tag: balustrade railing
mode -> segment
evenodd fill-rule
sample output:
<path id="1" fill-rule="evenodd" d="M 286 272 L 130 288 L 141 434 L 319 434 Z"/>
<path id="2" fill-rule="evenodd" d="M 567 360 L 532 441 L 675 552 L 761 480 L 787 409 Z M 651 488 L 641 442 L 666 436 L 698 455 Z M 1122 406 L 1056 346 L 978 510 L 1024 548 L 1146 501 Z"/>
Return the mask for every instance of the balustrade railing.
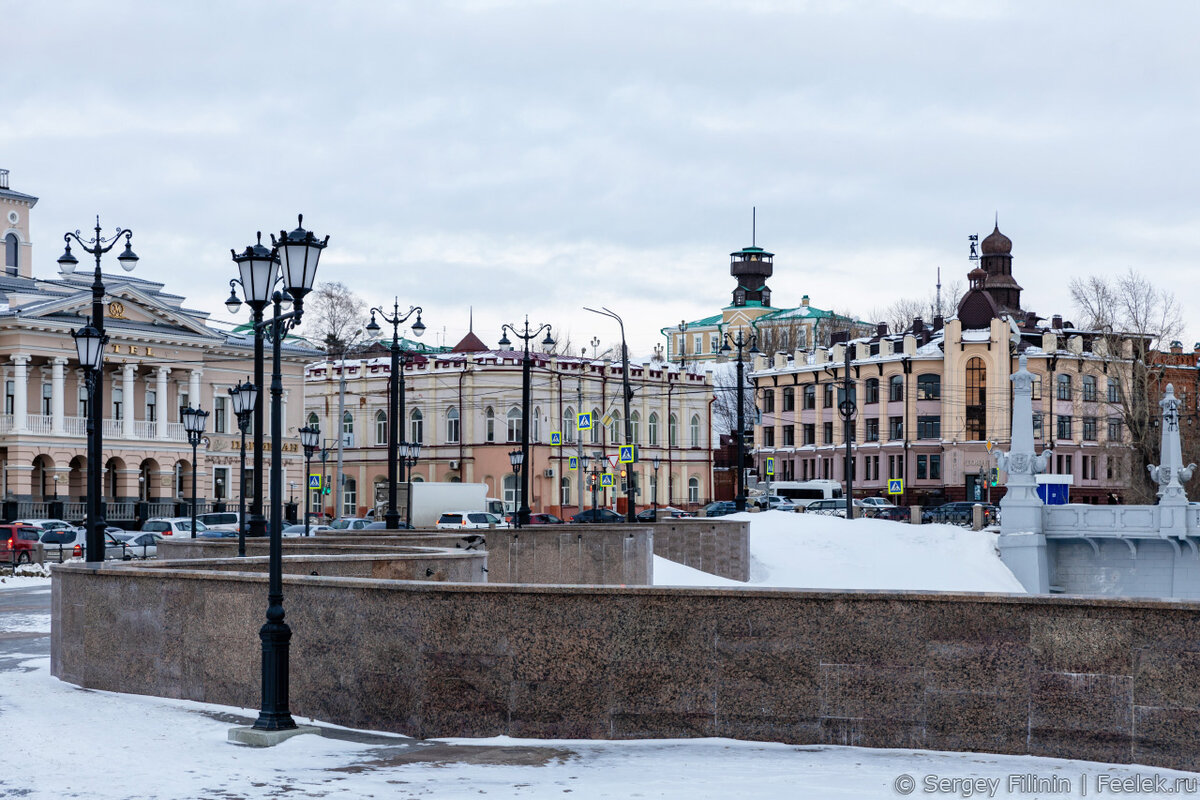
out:
<path id="1" fill-rule="evenodd" d="M 150 439 L 157 438 L 158 423 L 154 421 L 135 420 L 133 423 L 133 434 L 135 438 L 142 439 Z"/>
<path id="2" fill-rule="evenodd" d="M 106 419 L 102 421 L 104 439 L 122 439 L 157 440 L 165 432 L 164 439 L 181 443 L 188 439 L 182 423 L 164 423 L 160 421 L 133 420 L 130 436 L 125 436 L 124 420 Z M 25 429 L 21 432 L 39 435 L 50 435 L 54 432 L 53 416 L 27 413 Z M 74 437 L 85 437 L 87 430 L 87 418 L 80 416 L 65 416 L 62 420 L 62 435 Z M 17 428 L 13 414 L 0 415 L 0 434 L 14 432 Z"/>
<path id="3" fill-rule="evenodd" d="M 36 434 L 50 434 L 52 429 L 52 417 L 47 415 L 27 414 L 27 427 L 30 432 Z"/>

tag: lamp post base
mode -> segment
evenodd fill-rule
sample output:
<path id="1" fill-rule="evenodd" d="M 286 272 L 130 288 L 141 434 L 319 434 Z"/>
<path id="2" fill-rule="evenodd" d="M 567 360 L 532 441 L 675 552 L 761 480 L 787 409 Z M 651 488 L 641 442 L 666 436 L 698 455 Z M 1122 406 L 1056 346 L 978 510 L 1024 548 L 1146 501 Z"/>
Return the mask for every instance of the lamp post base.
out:
<path id="1" fill-rule="evenodd" d="M 384 516 L 385 525 L 387 529 L 392 530 L 399 529 L 400 521 L 400 514 L 390 509 Z"/>
<path id="2" fill-rule="evenodd" d="M 297 735 L 308 734 L 320 735 L 320 728 L 308 725 L 299 725 L 289 729 L 268 731 L 246 726 L 231 728 L 228 732 L 228 742 L 255 747 L 271 747 Z"/>
<path id="3" fill-rule="evenodd" d="M 278 608 L 278 622 L 270 619 L 276 610 L 274 606 L 268 611 L 268 621 L 260 628 L 260 637 L 262 644 L 262 680 L 263 694 L 261 711 L 253 727 L 257 731 L 281 731 L 292 730 L 297 727 L 290 714 L 289 705 L 289 658 L 291 631 L 287 623 L 282 621 L 282 608 Z"/>

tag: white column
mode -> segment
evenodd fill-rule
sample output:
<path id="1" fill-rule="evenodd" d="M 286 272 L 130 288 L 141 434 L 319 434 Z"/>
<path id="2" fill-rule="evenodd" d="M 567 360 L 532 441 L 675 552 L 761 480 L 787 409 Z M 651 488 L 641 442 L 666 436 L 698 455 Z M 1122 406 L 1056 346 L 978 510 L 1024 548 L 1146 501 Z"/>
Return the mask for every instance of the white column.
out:
<path id="1" fill-rule="evenodd" d="M 167 412 L 169 407 L 167 395 L 168 387 L 168 377 L 171 369 L 167 367 L 158 367 L 156 381 L 157 421 L 157 439 L 168 439 L 168 425 L 169 417 Z"/>
<path id="2" fill-rule="evenodd" d="M 134 419 L 135 373 L 137 368 L 136 364 L 125 364 L 122 369 L 123 409 L 123 419 L 121 424 L 122 436 L 126 438 L 132 438 L 134 434 L 133 423 Z"/>
<path id="3" fill-rule="evenodd" d="M 24 431 L 28 430 L 27 414 L 28 384 L 27 366 L 31 357 L 27 354 L 17 354 L 12 356 L 11 360 L 14 366 L 14 379 L 15 383 L 14 396 L 14 431 Z"/>
<path id="4" fill-rule="evenodd" d="M 52 383 L 52 433 L 56 435 L 63 435 L 65 431 L 65 391 L 64 368 L 68 360 L 64 357 L 58 357 L 53 360 L 51 373 Z"/>

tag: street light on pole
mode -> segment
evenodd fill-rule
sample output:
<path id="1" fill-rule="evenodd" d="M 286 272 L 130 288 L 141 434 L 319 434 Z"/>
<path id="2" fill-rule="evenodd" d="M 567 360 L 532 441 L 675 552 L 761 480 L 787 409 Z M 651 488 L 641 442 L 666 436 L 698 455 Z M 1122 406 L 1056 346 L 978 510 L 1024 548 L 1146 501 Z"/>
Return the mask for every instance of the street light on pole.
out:
<path id="1" fill-rule="evenodd" d="M 735 503 L 737 512 L 745 511 L 746 505 L 745 476 L 745 429 L 744 372 L 743 349 L 748 346 L 747 354 L 754 355 L 759 353 L 756 343 L 757 339 L 756 335 L 752 335 L 746 341 L 742 330 L 738 330 L 736 338 L 725 332 L 725 340 L 720 349 L 721 353 L 727 355 L 731 352 L 731 343 L 737 348 L 736 374 L 737 390 L 736 404 L 737 470 Z"/>
<path id="2" fill-rule="evenodd" d="M 654 471 L 653 503 L 654 513 L 654 521 L 657 521 L 657 500 L 658 478 L 658 472 L 661 465 L 661 460 L 659 456 L 655 456 L 653 459 L 652 464 Z"/>
<path id="3" fill-rule="evenodd" d="M 311 471 L 311 459 L 320 446 L 320 434 L 319 425 L 300 427 L 299 432 L 305 457 L 305 486 L 304 535 L 309 537 L 310 515 L 310 505 L 312 489 L 309 483 Z"/>
<path id="4" fill-rule="evenodd" d="M 584 310 L 613 318 L 619 323 L 621 337 L 623 404 L 625 434 L 624 439 L 627 446 L 633 446 L 630 407 L 633 394 L 629 379 L 629 364 L 628 349 L 626 343 L 623 321 L 620 316 L 605 307 L 600 310 L 585 307 Z M 626 522 L 631 523 L 636 523 L 635 504 L 635 480 L 627 480 L 626 485 Z"/>
<path id="5" fill-rule="evenodd" d="M 512 346 L 504 331 L 511 331 L 514 336 L 523 340 L 524 352 L 522 363 L 522 419 L 521 442 L 521 464 L 530 463 L 529 453 L 530 410 L 531 402 L 531 362 L 529 342 L 538 337 L 544 329 L 546 336 L 541 342 L 544 352 L 549 353 L 554 349 L 555 342 L 551 335 L 551 326 L 545 323 L 532 332 L 526 316 L 523 333 L 507 323 L 502 325 L 502 336 L 498 344 L 501 348 Z M 528 502 L 528 492 L 529 470 L 518 471 L 520 495 L 520 505 L 516 511 L 517 527 L 521 527 L 529 523 L 530 508 Z"/>
<path id="6" fill-rule="evenodd" d="M 422 309 L 418 306 L 411 307 L 402 317 L 399 312 L 398 298 L 394 302 L 393 314 L 389 315 L 380 307 L 371 308 L 371 320 L 366 327 L 367 334 L 377 337 L 381 330 L 375 318 L 376 313 L 394 328 L 390 350 L 391 362 L 390 371 L 388 457 L 387 461 L 388 481 L 388 506 L 385 515 L 385 524 L 388 529 L 397 529 L 399 525 L 399 514 L 396 506 L 398 446 L 401 419 L 404 413 L 403 395 L 404 385 L 399 338 L 399 327 L 415 313 L 417 318 L 411 329 L 418 338 L 426 329 L 421 319 Z M 411 507 L 412 502 L 410 494 L 407 504 Z"/>
<path id="7" fill-rule="evenodd" d="M 92 306 L 90 320 L 86 326 L 97 332 L 93 338 L 98 344 L 99 350 L 92 359 L 80 362 L 86 371 L 91 364 L 92 374 L 88 386 L 87 456 L 86 557 L 87 562 L 100 562 L 104 560 L 104 543 L 107 524 L 104 518 L 105 511 L 102 499 L 102 481 L 103 441 L 101 407 L 103 403 L 103 346 L 109 340 L 105 333 L 103 300 L 105 292 L 101 269 L 101 256 L 111 250 L 121 238 L 125 238 L 125 247 L 117 259 L 125 271 L 133 271 L 139 259 L 131 248 L 132 231 L 117 228 L 114 236 L 107 238 L 101 236 L 102 229 L 97 215 L 94 237 L 85 241 L 78 230 L 64 234 L 65 252 L 57 261 L 64 278 L 74 273 L 79 261 L 71 252 L 71 239 L 75 241 L 84 252 L 94 256 L 95 266 L 92 287 Z M 76 337 L 77 351 L 83 353 Z"/>
<path id="8" fill-rule="evenodd" d="M 238 532 L 238 557 L 245 557 L 245 537 L 247 528 L 246 509 L 246 436 L 252 415 L 257 404 L 258 388 L 247 379 L 245 383 L 228 389 L 240 434 L 241 445 L 240 452 Z"/>
<path id="9" fill-rule="evenodd" d="M 209 412 L 190 406 L 181 409 L 181 416 L 188 443 L 192 446 L 193 456 L 191 468 L 190 528 L 191 532 L 191 538 L 196 538 L 196 484 L 198 448 L 203 436 Z"/>
<path id="10" fill-rule="evenodd" d="M 302 214 L 297 229 L 290 232 L 281 231 L 278 241 L 272 234 L 272 249 L 260 244 L 249 246 L 241 256 L 233 254 L 241 272 L 241 280 L 231 281 L 231 286 L 240 282 L 248 299 L 253 298 L 252 308 L 269 297 L 273 306 L 273 318 L 263 321 L 261 312 L 256 312 L 255 331 L 272 342 L 271 407 L 271 447 L 273 455 L 270 478 L 271 513 L 270 518 L 268 606 L 265 623 L 260 630 L 262 645 L 262 695 L 260 713 L 253 727 L 258 730 L 275 731 L 296 729 L 296 725 L 290 714 L 288 691 L 290 628 L 285 621 L 282 586 L 282 557 L 283 487 L 281 454 L 283 433 L 282 406 L 283 385 L 281 344 L 284 337 L 302 322 L 304 297 L 311 291 L 320 257 L 328 242 L 328 235 L 321 241 L 310 231 L 304 229 Z M 256 346 L 256 376 L 263 373 L 263 356 Z M 241 303 L 232 291 L 227 306 L 234 313 Z M 262 403 L 256 409 L 256 439 L 260 436 Z M 294 302 L 294 310 L 284 313 L 285 298 L 289 305 Z M 263 450 L 257 448 L 256 467 Z"/>
<path id="11" fill-rule="evenodd" d="M 519 485 L 524 459 L 524 452 L 520 449 L 510 451 L 509 456 L 512 469 L 517 482 Z M 513 516 L 515 527 L 520 528 L 522 525 L 520 507 L 516 511 Z"/>
<path id="12" fill-rule="evenodd" d="M 418 442 L 401 442 L 400 447 L 401 456 L 407 469 L 406 473 L 408 477 L 407 486 L 408 501 L 406 505 L 406 528 L 412 529 L 412 472 L 418 461 L 422 445 Z"/>

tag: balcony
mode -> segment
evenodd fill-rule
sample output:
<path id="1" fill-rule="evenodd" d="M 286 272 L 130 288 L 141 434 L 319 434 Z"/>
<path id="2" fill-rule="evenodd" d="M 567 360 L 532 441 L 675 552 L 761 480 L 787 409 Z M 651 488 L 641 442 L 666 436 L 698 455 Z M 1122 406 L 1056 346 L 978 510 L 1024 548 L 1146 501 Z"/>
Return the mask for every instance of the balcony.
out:
<path id="1" fill-rule="evenodd" d="M 103 423 L 103 435 L 106 440 L 187 442 L 186 433 L 181 423 L 164 423 L 157 421 L 131 420 L 130 436 L 125 435 L 125 420 L 105 419 Z M 26 414 L 24 428 L 17 427 L 15 415 L 10 414 L 0 415 L 0 434 L 50 436 L 57 435 L 74 438 L 86 437 L 87 417 L 67 416 L 62 418 L 61 432 L 55 433 L 54 418 L 50 415 Z M 160 437 L 160 433 L 165 425 L 165 437 Z"/>

